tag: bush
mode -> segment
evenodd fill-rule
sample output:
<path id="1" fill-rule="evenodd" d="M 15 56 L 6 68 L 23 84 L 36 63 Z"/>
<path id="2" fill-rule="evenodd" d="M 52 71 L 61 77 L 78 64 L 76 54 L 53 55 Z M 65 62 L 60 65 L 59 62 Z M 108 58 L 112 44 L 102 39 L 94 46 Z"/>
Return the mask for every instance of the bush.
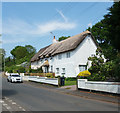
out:
<path id="1" fill-rule="evenodd" d="M 10 73 L 24 73 L 25 72 L 25 68 L 20 66 L 9 66 L 11 67 L 6 67 L 6 69 L 4 69 Z"/>
<path id="2" fill-rule="evenodd" d="M 37 68 L 39 69 L 30 69 L 30 73 L 43 73 L 43 72 L 42 68 Z"/>
<path id="3" fill-rule="evenodd" d="M 87 70 L 83 71 L 78 74 L 78 77 L 86 77 L 91 75 L 91 73 Z"/>
<path id="4" fill-rule="evenodd" d="M 53 73 L 46 73 L 46 77 L 50 78 L 54 78 Z"/>

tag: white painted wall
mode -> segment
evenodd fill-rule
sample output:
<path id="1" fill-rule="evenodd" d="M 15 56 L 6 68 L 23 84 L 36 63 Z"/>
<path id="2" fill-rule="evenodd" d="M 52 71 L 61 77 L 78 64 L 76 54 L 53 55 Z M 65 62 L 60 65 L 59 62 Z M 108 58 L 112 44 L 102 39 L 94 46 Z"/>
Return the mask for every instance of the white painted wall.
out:
<path id="1" fill-rule="evenodd" d="M 75 50 L 71 51 L 70 52 L 70 58 L 66 58 L 66 53 L 68 52 L 60 54 L 62 55 L 62 59 L 58 59 L 58 55 L 55 55 L 53 59 L 49 61 L 50 65 L 53 65 L 54 71 L 56 76 L 60 75 L 61 77 L 62 75 L 62 68 L 65 68 L 66 72 L 64 73 L 67 73 L 63 76 L 68 77 L 76 77 L 79 73 L 79 65 L 85 65 L 87 64 L 89 56 L 91 56 L 91 54 L 95 54 L 97 47 L 90 36 L 87 36 L 83 41 Z M 59 68 L 60 71 L 58 75 L 56 72 L 56 68 Z M 89 68 L 91 66 L 91 62 L 88 63 L 89 64 L 87 68 Z"/>
<path id="2" fill-rule="evenodd" d="M 79 65 L 86 65 L 88 61 L 89 56 L 92 56 L 90 55 L 95 54 L 97 48 L 95 44 L 90 35 L 86 37 L 82 42 L 75 50 L 71 51 L 70 52 L 70 58 L 67 58 L 66 55 L 67 52 L 63 53 L 61 53 L 62 57 L 62 59 L 58 59 L 58 55 L 55 55 L 50 61 L 50 58 L 47 59 L 49 63 L 49 71 L 51 71 L 51 66 L 53 66 L 53 72 L 55 72 L 55 76 L 60 76 L 58 75 L 62 76 L 62 68 L 65 68 L 65 75 L 63 76 L 68 77 L 76 77 L 79 73 L 80 72 L 79 69 Z M 35 62 L 31 63 L 31 67 L 32 69 L 36 69 L 42 65 L 44 61 L 44 58 L 41 63 L 41 61 L 38 62 L 40 63 Z M 59 68 L 59 73 L 56 73 L 56 68 Z M 91 65 L 90 61 L 88 64 L 89 64 L 87 68 L 89 68 Z"/>
<path id="3" fill-rule="evenodd" d="M 120 94 L 120 89 L 119 91 L 120 85 L 118 85 L 118 82 L 99 82 L 91 81 L 87 81 L 87 79 L 78 79 L 78 88 L 83 89 L 93 90 L 97 91 L 101 91 L 105 92 L 114 93 Z"/>
<path id="4" fill-rule="evenodd" d="M 31 81 L 37 82 L 50 84 L 54 85 L 58 85 L 58 78 L 53 78 L 41 77 L 37 77 L 33 76 L 35 77 L 28 77 L 28 80 Z"/>

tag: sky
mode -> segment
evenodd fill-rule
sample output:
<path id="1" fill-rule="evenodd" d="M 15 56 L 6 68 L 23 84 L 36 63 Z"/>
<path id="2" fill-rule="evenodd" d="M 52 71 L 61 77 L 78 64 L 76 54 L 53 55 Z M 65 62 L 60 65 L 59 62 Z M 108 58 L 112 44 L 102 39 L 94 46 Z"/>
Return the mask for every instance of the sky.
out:
<path id="1" fill-rule="evenodd" d="M 90 26 L 90 27 L 94 25 L 102 19 L 104 15 L 108 13 L 107 9 L 113 5 L 113 2 L 3 2 L 2 5 L 2 47 L 5 49 L 6 53 L 6 57 L 11 56 L 10 51 L 16 47 L 16 46 L 20 46 L 31 45 L 36 48 L 37 51 L 42 48 L 52 43 L 53 36 L 55 36 L 58 41 L 58 37 L 65 36 L 73 36 L 78 34 L 84 31 Z"/>

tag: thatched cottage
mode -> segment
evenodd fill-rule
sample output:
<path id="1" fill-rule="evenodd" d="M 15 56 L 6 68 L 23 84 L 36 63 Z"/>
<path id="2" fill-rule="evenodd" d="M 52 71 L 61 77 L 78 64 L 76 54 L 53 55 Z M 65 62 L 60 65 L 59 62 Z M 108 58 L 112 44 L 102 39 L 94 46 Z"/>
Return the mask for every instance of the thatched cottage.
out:
<path id="1" fill-rule="evenodd" d="M 56 77 L 57 75 L 68 77 L 76 77 L 79 73 L 79 72 L 83 71 L 87 69 L 91 66 L 91 62 L 88 61 L 88 57 L 94 55 L 96 51 L 97 47 L 97 44 L 92 35 L 91 32 L 87 31 L 86 31 L 71 37 L 65 40 L 58 42 L 55 38 L 54 36 L 53 42 L 54 43 L 50 45 L 41 49 L 32 57 L 31 62 L 31 67 L 32 69 L 36 69 L 42 67 L 44 73 L 45 72 L 54 72 Z"/>

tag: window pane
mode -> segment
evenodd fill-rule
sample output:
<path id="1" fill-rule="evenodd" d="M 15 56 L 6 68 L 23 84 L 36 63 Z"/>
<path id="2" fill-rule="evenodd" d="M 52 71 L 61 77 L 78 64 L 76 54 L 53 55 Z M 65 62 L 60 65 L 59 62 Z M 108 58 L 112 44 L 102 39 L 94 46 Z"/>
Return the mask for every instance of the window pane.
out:
<path id="1" fill-rule="evenodd" d="M 79 65 L 79 71 L 81 72 L 85 70 L 86 70 L 87 66 L 85 65 Z"/>

